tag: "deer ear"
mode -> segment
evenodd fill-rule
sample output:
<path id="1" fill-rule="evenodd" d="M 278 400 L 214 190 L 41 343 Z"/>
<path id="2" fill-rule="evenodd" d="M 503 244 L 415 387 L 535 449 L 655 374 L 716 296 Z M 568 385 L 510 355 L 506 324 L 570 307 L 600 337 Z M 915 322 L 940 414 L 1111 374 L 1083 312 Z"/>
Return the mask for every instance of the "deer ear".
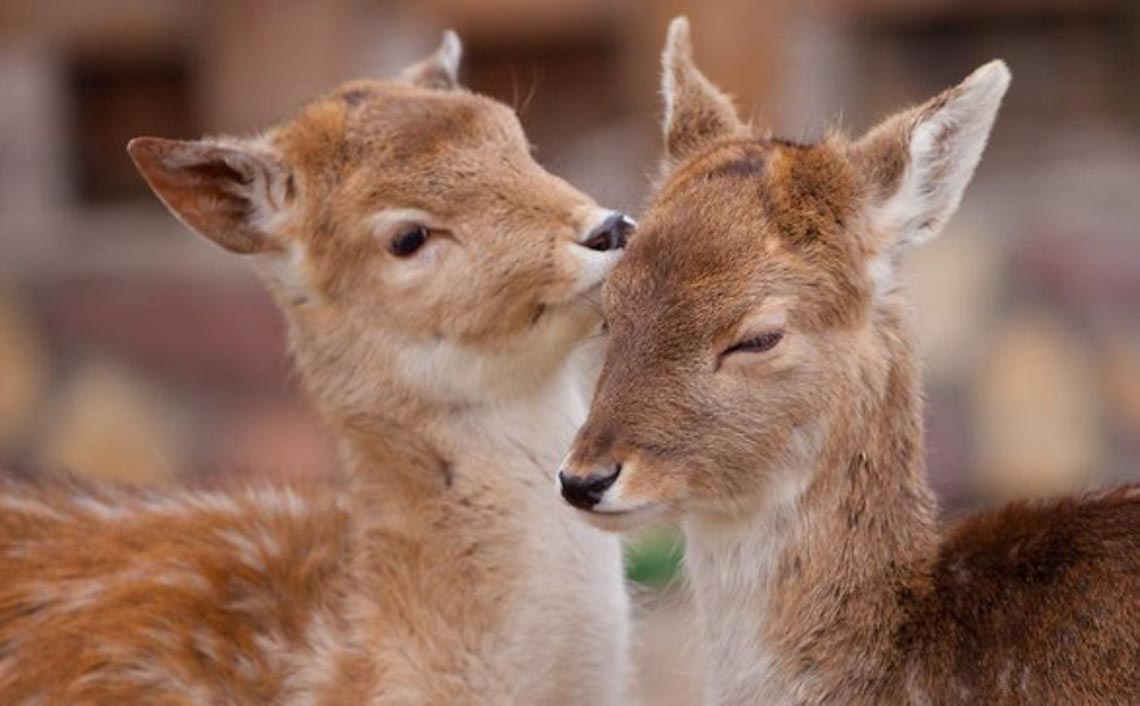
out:
<path id="1" fill-rule="evenodd" d="M 459 87 L 458 74 L 462 51 L 462 45 L 458 36 L 452 29 L 444 32 L 441 45 L 428 57 L 406 68 L 401 75 L 401 79 L 422 87 L 450 90 Z"/>
<path id="2" fill-rule="evenodd" d="M 739 118 L 730 98 L 713 85 L 693 63 L 689 24 L 685 17 L 676 17 L 670 24 L 662 57 L 663 70 L 662 91 L 664 98 L 664 116 L 663 125 L 667 162 L 674 164 L 691 154 L 694 149 L 715 139 L 747 134 L 747 128 Z"/>
<path id="3" fill-rule="evenodd" d="M 285 208 L 285 202 L 290 198 L 291 180 L 285 168 L 272 154 L 261 148 L 256 149 L 236 142 L 232 144 L 204 141 L 184 141 L 142 137 L 128 143 L 128 151 L 142 175 L 160 200 L 184 223 L 194 231 L 229 251 L 241 254 L 251 254 L 273 249 L 276 245 L 269 223 Z"/>
<path id="4" fill-rule="evenodd" d="M 936 236 L 955 211 L 980 159 L 1011 77 L 1003 61 L 992 61 L 975 71 L 961 83 L 922 105 L 894 116 L 873 129 L 852 147 L 852 156 L 857 169 L 869 178 L 871 189 L 870 226 L 873 248 L 881 252 L 922 243 Z"/>

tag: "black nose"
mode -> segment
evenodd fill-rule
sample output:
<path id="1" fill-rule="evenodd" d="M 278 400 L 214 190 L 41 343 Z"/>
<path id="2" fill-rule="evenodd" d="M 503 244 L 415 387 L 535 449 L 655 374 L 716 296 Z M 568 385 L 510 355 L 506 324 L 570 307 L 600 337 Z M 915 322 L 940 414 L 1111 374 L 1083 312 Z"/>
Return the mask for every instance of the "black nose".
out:
<path id="1" fill-rule="evenodd" d="M 587 238 L 582 242 L 583 246 L 598 251 L 607 251 L 624 248 L 630 235 L 636 227 L 635 222 L 627 215 L 615 212 L 606 218 L 601 224 L 591 231 Z"/>
<path id="2" fill-rule="evenodd" d="M 585 510 L 590 510 L 599 503 L 604 494 L 616 481 L 621 471 L 621 464 L 616 464 L 606 469 L 586 476 L 569 475 L 562 471 L 558 473 L 563 498 L 574 507 Z"/>

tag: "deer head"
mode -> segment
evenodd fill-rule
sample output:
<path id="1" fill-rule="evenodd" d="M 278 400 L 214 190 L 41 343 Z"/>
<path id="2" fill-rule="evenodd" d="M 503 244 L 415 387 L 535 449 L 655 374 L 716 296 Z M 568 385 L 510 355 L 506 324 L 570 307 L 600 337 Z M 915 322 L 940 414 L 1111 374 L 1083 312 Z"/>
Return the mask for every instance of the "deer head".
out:
<path id="1" fill-rule="evenodd" d="M 437 52 L 406 69 L 396 81 L 354 81 L 302 107 L 297 114 L 257 137 L 183 141 L 145 137 L 131 141 L 128 152 L 156 194 L 184 224 L 214 243 L 251 261 L 285 312 L 304 379 L 324 410 L 344 419 L 370 413 L 384 400 L 409 398 L 460 405 L 474 396 L 490 400 L 539 378 L 599 322 L 589 298 L 618 257 L 633 222 L 604 208 L 536 164 L 515 114 L 507 106 L 459 87 L 457 76 L 461 50 L 457 36 L 449 31 Z"/>
<path id="2" fill-rule="evenodd" d="M 889 380 L 903 306 L 892 276 L 901 252 L 936 235 L 956 208 L 982 152 L 1010 76 L 1004 64 L 993 61 L 932 100 L 890 118 L 854 142 L 833 134 L 817 144 L 801 145 L 759 136 L 738 118 L 730 101 L 693 65 L 687 21 L 678 18 L 670 27 L 664 58 L 666 178 L 644 218 L 638 237 L 603 289 L 610 343 L 588 421 L 581 429 L 560 474 L 563 496 L 603 527 L 620 528 L 661 513 L 731 513 L 810 482 L 815 461 L 840 424 L 871 405 L 890 404 Z"/>

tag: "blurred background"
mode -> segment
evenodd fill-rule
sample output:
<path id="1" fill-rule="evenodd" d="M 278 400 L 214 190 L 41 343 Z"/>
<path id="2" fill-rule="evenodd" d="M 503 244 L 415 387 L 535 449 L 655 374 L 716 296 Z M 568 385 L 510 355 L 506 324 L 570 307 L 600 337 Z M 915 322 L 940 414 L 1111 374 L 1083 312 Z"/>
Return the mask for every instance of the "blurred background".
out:
<path id="1" fill-rule="evenodd" d="M 907 104 L 926 99 L 992 57 L 1005 58 L 1016 77 L 977 177 L 947 232 L 908 262 L 927 366 L 930 475 L 948 514 L 1010 498 L 1048 495 L 1095 483 L 1140 480 L 1140 2 L 1107 0 L 707 0 L 690 4 L 650 0 L 325 0 L 319 3 L 288 0 L 53 0 L 0 0 L 0 467 L 24 476 L 55 467 L 130 482 L 323 475 L 335 472 L 333 450 L 291 381 L 278 314 L 243 263 L 195 238 L 164 211 L 133 170 L 123 147 L 132 136 L 196 137 L 205 133 L 251 133 L 349 77 L 385 77 L 435 47 L 443 27 L 457 28 L 465 42 L 464 83 L 516 106 L 544 164 L 611 206 L 639 212 L 658 154 L 658 57 L 667 20 L 682 11 L 691 17 L 699 62 L 713 80 L 736 96 L 742 109 L 779 135 L 807 141 L 840 122 L 853 133 Z M 676 536 L 666 527 L 633 541 L 630 554 L 642 622 L 638 657 L 648 704 L 693 703 L 698 686 Z"/>

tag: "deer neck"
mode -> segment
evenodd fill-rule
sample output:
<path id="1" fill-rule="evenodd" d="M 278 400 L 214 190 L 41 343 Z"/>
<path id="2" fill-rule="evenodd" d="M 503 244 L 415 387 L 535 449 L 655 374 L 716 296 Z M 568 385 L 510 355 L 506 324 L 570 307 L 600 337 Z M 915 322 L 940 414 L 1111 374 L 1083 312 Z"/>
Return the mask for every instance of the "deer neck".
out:
<path id="1" fill-rule="evenodd" d="M 556 494 L 552 477 L 587 409 L 579 366 L 569 363 L 548 379 L 512 397 L 499 396 L 492 402 L 461 405 L 402 404 L 342 427 L 342 446 L 350 476 L 354 576 L 360 589 L 349 604 L 359 644 L 399 646 L 389 657 L 417 673 L 416 684 L 445 681 L 431 668 L 440 653 L 478 655 L 462 668 L 457 684 L 488 683 L 507 690 L 488 699 L 488 703 L 613 703 L 625 671 L 628 605 L 622 584 L 620 541 L 581 522 Z M 425 702 L 451 703 L 469 699 L 468 685 L 460 693 L 423 698 Z M 583 688 L 577 681 L 583 672 L 597 675 L 597 683 Z M 441 627 L 424 632 L 425 620 Z"/>
<path id="2" fill-rule="evenodd" d="M 422 518 L 423 504 L 454 503 L 471 494 L 483 494 L 493 485 L 504 503 L 531 495 L 553 496 L 551 478 L 586 413 L 589 369 L 596 351 L 583 351 L 557 336 L 523 338 L 497 353 L 404 338 L 329 309 L 291 309 L 289 317 L 290 346 L 308 395 L 335 436 L 355 497 L 367 497 L 369 519 L 386 510 L 389 521 L 399 524 Z"/>
<path id="3" fill-rule="evenodd" d="M 720 705 L 762 703 L 826 703 L 838 697 L 845 703 L 862 703 L 856 695 L 882 693 L 898 657 L 893 639 L 905 618 L 902 607 L 926 585 L 937 547 L 934 503 L 924 477 L 921 400 L 914 356 L 898 317 L 880 311 L 872 334 L 882 354 L 867 358 L 848 379 L 860 381 L 844 397 L 852 402 L 817 429 L 800 432 L 821 442 L 814 461 L 789 471 L 760 508 L 743 516 L 693 516 L 686 524 L 693 584 L 710 651 L 712 702 Z"/>
<path id="4" fill-rule="evenodd" d="M 550 480 L 578 425 L 585 419 L 587 400 L 583 374 L 568 362 L 547 378 L 507 395 L 487 395 L 486 399 L 431 401 L 416 397 L 392 386 L 371 411 L 332 419 L 354 496 L 353 503 L 369 506 L 362 518 L 411 528 L 431 517 L 426 508 L 468 503 L 474 498 L 524 514 L 537 505 L 561 508 Z"/>

